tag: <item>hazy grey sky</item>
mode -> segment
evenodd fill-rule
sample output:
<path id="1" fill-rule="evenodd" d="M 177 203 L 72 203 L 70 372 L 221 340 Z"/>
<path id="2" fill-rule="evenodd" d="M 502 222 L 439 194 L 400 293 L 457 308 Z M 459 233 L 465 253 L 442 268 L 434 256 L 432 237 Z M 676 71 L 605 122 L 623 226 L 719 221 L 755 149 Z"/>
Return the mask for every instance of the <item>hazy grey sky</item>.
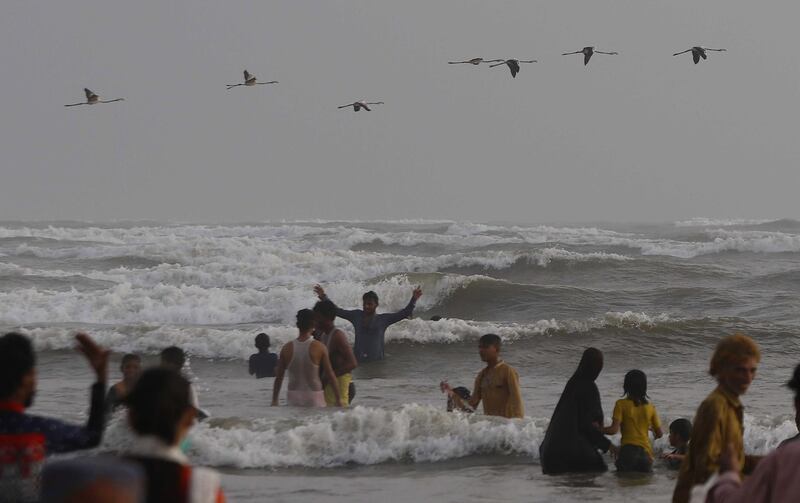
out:
<path id="1" fill-rule="evenodd" d="M 697 216 L 734 217 L 799 217 L 800 157 L 798 110 L 800 103 L 800 60 L 796 54 L 799 6 L 790 2 L 714 1 L 344 1 L 38 1 L 6 0 L 0 7 L 0 59 L 3 67 L 0 100 L 0 219 L 76 219 L 251 220 L 287 218 L 440 218 L 513 221 L 666 220 Z M 475 57 L 540 59 L 512 79 L 507 69 L 445 64 L 449 60 Z M 671 54 L 697 44 L 728 49 L 695 66 L 688 54 L 673 58 Z M 107 98 L 126 97 L 122 103 L 68 108 L 62 105 L 82 100 L 84 86 Z M 225 90 L 225 84 L 238 82 L 245 67 L 261 79 L 281 81 L 279 85 Z M 621 55 L 595 57 L 585 69 L 579 56 L 560 56 L 589 44 Z M 362 98 L 387 102 L 370 113 L 336 110 L 336 106 Z"/>

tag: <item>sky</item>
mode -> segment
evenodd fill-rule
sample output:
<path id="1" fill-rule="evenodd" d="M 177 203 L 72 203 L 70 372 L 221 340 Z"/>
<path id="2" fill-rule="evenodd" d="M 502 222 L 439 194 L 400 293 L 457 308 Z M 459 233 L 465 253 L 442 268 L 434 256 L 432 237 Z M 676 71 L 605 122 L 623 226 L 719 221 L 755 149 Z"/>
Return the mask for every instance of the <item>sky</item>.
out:
<path id="1" fill-rule="evenodd" d="M 605 0 L 601 1 L 301 0 L 277 1 L 170 0 L 45 2 L 8 0 L 0 4 L 0 175 L 0 220 L 83 220 L 248 221 L 291 219 L 438 219 L 527 222 L 602 221 L 668 221 L 693 217 L 798 218 L 800 61 L 796 56 L 798 5 L 790 2 Z M 506 67 L 447 65 L 447 61 L 474 57 L 536 59 L 512 79 Z M 84 86 L 106 99 L 125 97 L 122 103 L 66 108 L 62 105 L 84 100 Z M 278 85 L 226 90 L 225 84 L 240 82 L 245 68 L 262 80 L 279 80 Z M 671 55 L 694 45 L 727 48 L 695 66 L 690 54 Z M 596 55 L 585 68 L 580 55 L 560 56 L 590 44 L 619 56 Z M 369 112 L 336 109 L 357 99 L 386 102 Z"/>

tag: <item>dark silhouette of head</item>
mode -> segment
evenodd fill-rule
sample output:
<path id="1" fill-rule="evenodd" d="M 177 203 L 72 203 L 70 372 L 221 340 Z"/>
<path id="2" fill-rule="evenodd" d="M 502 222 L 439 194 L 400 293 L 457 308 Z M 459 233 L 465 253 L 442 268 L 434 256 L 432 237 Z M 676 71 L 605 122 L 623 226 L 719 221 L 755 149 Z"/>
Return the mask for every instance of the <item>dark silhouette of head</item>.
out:
<path id="1" fill-rule="evenodd" d="M 183 368 L 186 359 L 184 350 L 176 346 L 170 346 L 161 351 L 161 364 L 171 368 L 174 370 L 179 371 Z"/>
<path id="2" fill-rule="evenodd" d="M 314 313 L 318 315 L 324 320 L 329 321 L 333 321 L 336 317 L 336 306 L 331 300 L 325 299 L 327 300 L 321 300 L 316 303 L 313 308 Z"/>
<path id="3" fill-rule="evenodd" d="M 162 366 L 151 368 L 142 373 L 130 393 L 126 396 L 125 401 L 129 408 L 129 421 L 133 430 L 140 435 L 154 435 L 170 446 L 178 443 L 181 423 L 185 420 L 188 411 L 194 411 L 190 399 L 190 385 L 187 379 L 174 369 Z"/>
<path id="4" fill-rule="evenodd" d="M 674 434 L 678 437 L 685 442 L 689 441 L 691 436 L 692 424 L 688 419 L 680 418 L 675 420 L 670 423 L 669 428 L 670 433 Z"/>
<path id="5" fill-rule="evenodd" d="M 586 379 L 593 381 L 597 379 L 603 368 L 603 354 L 599 349 L 591 347 L 584 351 L 580 362 L 574 376 L 579 378 Z"/>
<path id="6" fill-rule="evenodd" d="M 314 320 L 314 314 L 312 310 L 308 309 L 302 309 L 297 312 L 296 317 L 296 326 L 300 332 L 306 332 L 313 329 L 315 325 Z"/>
<path id="7" fill-rule="evenodd" d="M 255 347 L 260 351 L 268 351 L 270 347 L 271 343 L 269 336 L 265 333 L 259 333 L 255 338 Z"/>
<path id="8" fill-rule="evenodd" d="M 19 333 L 11 332 L 0 337 L 0 400 L 6 400 L 18 395 L 25 407 L 32 406 L 36 387 L 36 379 L 35 366 L 36 362 L 35 353 L 29 338 Z"/>
<path id="9" fill-rule="evenodd" d="M 625 395 L 634 402 L 636 406 L 648 403 L 647 388 L 647 379 L 645 374 L 643 371 L 635 369 L 627 372 L 624 379 L 623 388 Z"/>
<path id="10" fill-rule="evenodd" d="M 120 370 L 122 373 L 125 380 L 131 382 L 137 378 L 141 371 L 141 359 L 139 355 L 131 353 L 123 355 L 120 365 Z"/>

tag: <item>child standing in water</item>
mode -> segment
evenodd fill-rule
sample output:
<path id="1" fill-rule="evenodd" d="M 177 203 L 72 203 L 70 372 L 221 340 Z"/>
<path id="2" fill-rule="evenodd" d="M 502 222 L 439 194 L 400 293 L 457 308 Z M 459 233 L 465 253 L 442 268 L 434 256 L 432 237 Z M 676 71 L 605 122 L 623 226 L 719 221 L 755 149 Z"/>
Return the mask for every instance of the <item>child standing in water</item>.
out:
<path id="1" fill-rule="evenodd" d="M 653 453 L 648 431 L 653 430 L 656 440 L 663 435 L 660 420 L 654 406 L 648 400 L 646 375 L 640 370 L 631 370 L 625 375 L 623 387 L 625 398 L 618 400 L 615 405 L 612 417 L 612 424 L 603 431 L 606 435 L 613 435 L 622 430 L 621 447 L 617 456 L 616 465 L 618 472 L 648 472 L 652 471 Z"/>
<path id="2" fill-rule="evenodd" d="M 670 453 L 663 456 L 671 469 L 679 469 L 688 449 L 688 445 L 691 435 L 692 426 L 690 420 L 683 418 L 673 420 L 669 427 L 669 445 L 675 449 Z"/>

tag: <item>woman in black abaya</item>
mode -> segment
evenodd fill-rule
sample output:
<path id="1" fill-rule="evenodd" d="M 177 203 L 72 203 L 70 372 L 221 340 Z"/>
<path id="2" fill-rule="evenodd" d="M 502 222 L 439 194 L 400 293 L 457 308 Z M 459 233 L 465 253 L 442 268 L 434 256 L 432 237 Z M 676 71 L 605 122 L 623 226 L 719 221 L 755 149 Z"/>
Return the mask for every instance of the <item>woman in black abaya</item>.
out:
<path id="1" fill-rule="evenodd" d="M 570 472 L 607 471 L 607 466 L 599 451 L 607 452 L 612 444 L 601 432 L 604 418 L 599 392 L 595 382 L 603 367 L 603 356 L 601 351 L 595 348 L 585 350 L 577 370 L 569 380 L 556 407 L 539 451 L 543 474 L 554 474 Z"/>

